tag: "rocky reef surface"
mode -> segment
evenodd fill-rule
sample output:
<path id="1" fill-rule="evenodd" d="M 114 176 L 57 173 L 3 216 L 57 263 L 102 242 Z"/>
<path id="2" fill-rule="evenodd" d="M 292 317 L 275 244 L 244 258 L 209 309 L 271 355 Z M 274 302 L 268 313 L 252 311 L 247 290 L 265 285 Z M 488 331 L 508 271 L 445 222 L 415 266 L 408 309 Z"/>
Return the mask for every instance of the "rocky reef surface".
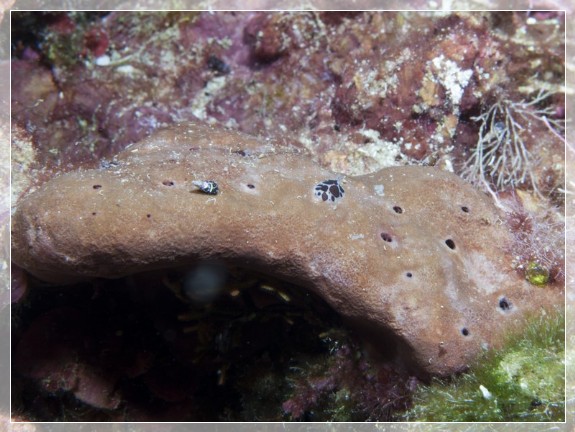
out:
<path id="1" fill-rule="evenodd" d="M 390 419 L 409 402 L 409 394 L 426 374 L 459 371 L 482 348 L 526 311 L 560 302 L 564 273 L 563 214 L 564 16 L 557 12 L 438 13 L 313 12 L 299 13 L 18 13 L 14 16 L 12 77 L 14 197 L 23 209 L 15 219 L 15 260 L 33 275 L 14 267 L 14 339 L 17 359 L 15 407 L 37 418 L 224 420 L 341 420 Z M 366 336 L 377 322 L 398 348 L 377 359 Z M 216 257 L 227 263 L 224 279 L 215 277 L 217 266 L 191 263 Z M 198 125 L 190 135 L 175 127 L 154 136 L 155 130 L 186 121 Z M 215 181 L 219 188 L 216 196 L 200 191 L 191 181 Z M 400 251 L 403 259 L 382 267 L 379 255 Z M 52 253 L 48 264 L 24 258 L 40 251 Z M 41 279 L 72 282 L 74 286 L 41 287 Z M 438 298 L 450 291 L 448 314 L 443 317 Z M 123 276 L 118 280 L 81 282 L 79 277 Z M 206 123 L 246 132 L 259 139 L 207 127 Z M 115 224 L 113 206 L 121 210 L 128 225 Z M 217 301 L 198 288 L 197 280 L 216 291 Z M 487 192 L 488 197 L 456 178 L 460 176 Z M 372 287 L 384 281 L 390 297 Z M 351 288 L 359 293 L 352 302 L 343 293 Z M 398 288 L 411 283 L 416 289 L 407 294 Z M 391 304 L 382 314 L 372 305 Z M 228 244 L 215 255 L 210 246 Z M 258 399 L 257 392 L 269 395 L 267 404 Z M 330 271 L 334 263 L 345 263 L 342 270 Z M 57 233 L 72 233 L 64 241 Z"/>

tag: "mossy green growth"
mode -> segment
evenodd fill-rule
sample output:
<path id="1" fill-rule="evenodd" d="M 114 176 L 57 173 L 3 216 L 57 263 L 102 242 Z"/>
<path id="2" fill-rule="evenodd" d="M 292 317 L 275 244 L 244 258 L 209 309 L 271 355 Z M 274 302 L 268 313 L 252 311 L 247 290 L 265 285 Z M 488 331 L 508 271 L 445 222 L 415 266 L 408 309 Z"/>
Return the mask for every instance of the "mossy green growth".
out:
<path id="1" fill-rule="evenodd" d="M 528 263 L 526 267 L 525 274 L 527 281 L 534 285 L 539 286 L 544 286 L 549 280 L 549 270 L 537 262 L 533 261 Z"/>
<path id="2" fill-rule="evenodd" d="M 521 333 L 510 336 L 505 349 L 485 353 L 468 372 L 448 381 L 434 379 L 430 385 L 418 387 L 413 397 L 413 407 L 402 415 L 402 419 L 411 421 L 464 422 L 493 422 L 564 421 L 564 397 L 565 393 L 564 372 L 564 316 L 562 312 L 558 312 L 552 316 L 547 315 L 531 319 Z"/>

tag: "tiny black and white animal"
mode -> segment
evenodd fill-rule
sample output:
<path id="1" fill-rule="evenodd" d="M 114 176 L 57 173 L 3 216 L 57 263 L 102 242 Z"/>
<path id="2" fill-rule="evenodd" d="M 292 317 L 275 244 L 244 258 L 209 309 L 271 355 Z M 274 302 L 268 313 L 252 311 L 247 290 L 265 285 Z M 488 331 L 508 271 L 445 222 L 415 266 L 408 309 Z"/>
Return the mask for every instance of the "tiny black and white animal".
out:
<path id="1" fill-rule="evenodd" d="M 334 202 L 339 199 L 343 198 L 344 192 L 345 192 L 339 181 L 340 180 L 325 180 L 315 186 L 315 195 L 319 197 L 324 201 L 331 200 L 329 201 Z"/>
<path id="2" fill-rule="evenodd" d="M 201 192 L 211 195 L 216 195 L 218 192 L 218 186 L 216 182 L 214 181 L 192 181 L 192 184 L 198 188 Z"/>

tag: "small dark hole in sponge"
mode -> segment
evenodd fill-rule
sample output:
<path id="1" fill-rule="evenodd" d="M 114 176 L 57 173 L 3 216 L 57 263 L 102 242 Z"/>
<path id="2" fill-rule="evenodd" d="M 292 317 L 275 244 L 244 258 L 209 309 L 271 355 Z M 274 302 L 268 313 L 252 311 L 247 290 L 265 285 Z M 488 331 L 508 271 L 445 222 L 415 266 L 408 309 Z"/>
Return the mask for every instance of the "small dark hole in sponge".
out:
<path id="1" fill-rule="evenodd" d="M 147 214 L 147 216 L 146 214 L 147 218 L 151 218 L 151 214 Z"/>
<path id="2" fill-rule="evenodd" d="M 255 185 L 251 184 L 247 184 L 247 187 L 251 189 L 254 189 L 255 187 Z"/>
<path id="3" fill-rule="evenodd" d="M 384 241 L 388 242 L 392 242 L 393 240 L 390 234 L 386 233 L 381 233 L 381 237 Z"/>
<path id="4" fill-rule="evenodd" d="M 173 186 L 174 184 L 174 182 L 169 180 L 166 180 L 162 182 L 163 185 L 168 186 Z"/>
<path id="5" fill-rule="evenodd" d="M 512 306 L 510 302 L 504 297 L 499 300 L 499 308 L 505 311 L 510 310 Z"/>
<path id="6" fill-rule="evenodd" d="M 469 208 L 466 206 L 462 206 L 461 209 L 463 212 L 468 213 L 469 213 Z"/>
<path id="7" fill-rule="evenodd" d="M 407 272 L 406 275 L 408 278 L 412 278 L 413 274 L 411 272 Z"/>
<path id="8" fill-rule="evenodd" d="M 400 214 L 403 213 L 403 209 L 402 208 L 398 206 L 394 206 L 393 209 L 396 213 Z"/>
<path id="9" fill-rule="evenodd" d="M 98 185 L 93 185 L 93 189 L 97 190 L 102 188 L 102 185 L 96 184 Z"/>
<path id="10" fill-rule="evenodd" d="M 464 336 L 468 336 L 470 333 L 468 329 L 466 328 L 462 328 L 461 330 L 461 334 Z"/>
<path id="11" fill-rule="evenodd" d="M 94 217 L 97 213 L 96 212 L 92 212 L 92 214 Z"/>
<path id="12" fill-rule="evenodd" d="M 447 239 L 445 242 L 445 243 L 449 248 L 453 250 L 454 248 L 455 250 L 455 244 L 453 240 L 451 239 Z"/>

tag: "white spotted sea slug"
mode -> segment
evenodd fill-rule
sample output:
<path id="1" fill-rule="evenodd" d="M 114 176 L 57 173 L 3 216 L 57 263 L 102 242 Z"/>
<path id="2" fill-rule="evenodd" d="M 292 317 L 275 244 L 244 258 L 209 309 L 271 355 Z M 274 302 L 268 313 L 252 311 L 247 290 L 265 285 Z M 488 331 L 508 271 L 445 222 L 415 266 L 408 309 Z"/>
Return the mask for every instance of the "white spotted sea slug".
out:
<path id="1" fill-rule="evenodd" d="M 19 201 L 12 220 L 12 261 L 40 279 L 54 283 L 68 283 L 93 278 L 116 278 L 152 269 L 185 268 L 203 260 L 212 259 L 290 280 L 322 297 L 376 351 L 382 352 L 416 373 L 445 375 L 461 370 L 486 347 L 497 345 L 511 326 L 529 314 L 562 301 L 560 289 L 546 290 L 530 284 L 515 273 L 505 248 L 513 241 L 490 199 L 454 175 L 429 167 L 396 167 L 360 177 L 341 178 L 313 163 L 305 154 L 291 147 L 270 145 L 241 133 L 199 124 L 185 124 L 166 129 L 122 151 L 108 169 L 79 170 L 58 176 Z M 217 196 L 200 192 L 192 182 L 205 178 L 218 184 Z"/>

